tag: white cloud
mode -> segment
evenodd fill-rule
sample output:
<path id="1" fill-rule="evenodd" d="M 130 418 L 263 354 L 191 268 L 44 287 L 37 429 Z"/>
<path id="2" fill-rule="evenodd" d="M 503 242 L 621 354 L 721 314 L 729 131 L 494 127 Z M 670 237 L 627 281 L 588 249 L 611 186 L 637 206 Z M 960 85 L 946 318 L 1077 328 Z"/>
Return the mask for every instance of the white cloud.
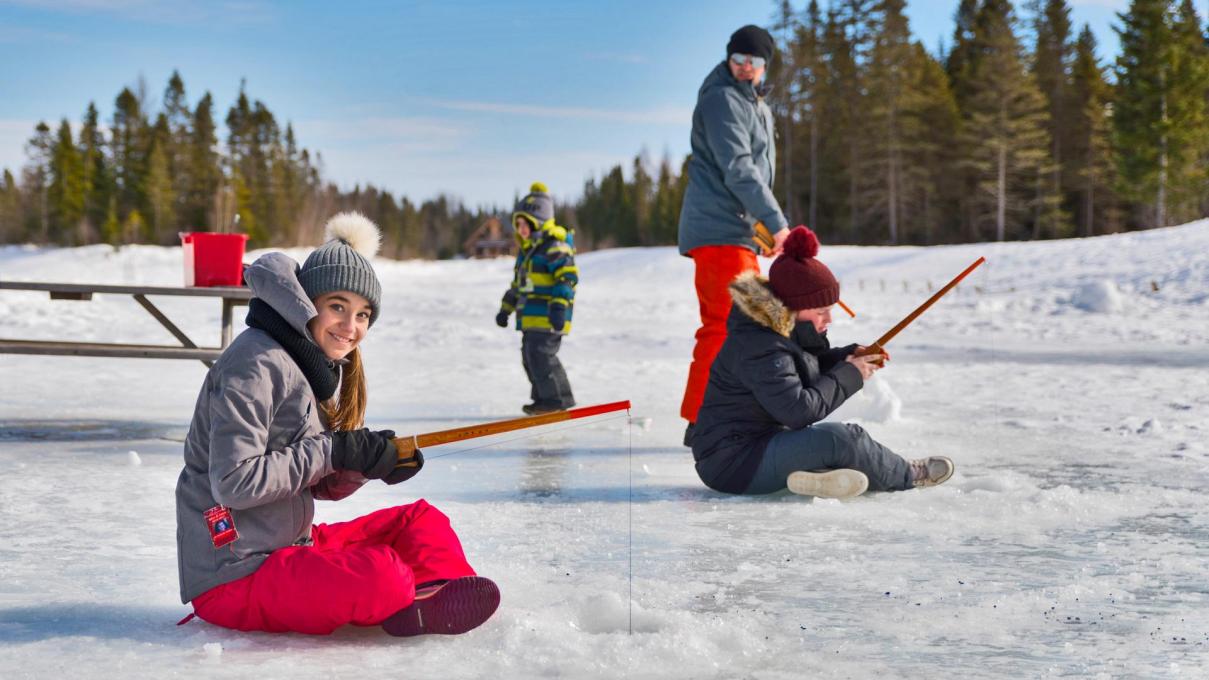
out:
<path id="1" fill-rule="evenodd" d="M 658 124 L 683 126 L 687 120 L 691 120 L 692 110 L 678 107 L 666 107 L 643 110 L 626 110 L 572 107 L 544 106 L 475 101 L 425 99 L 424 103 L 441 108 L 467 112 L 497 113 L 533 117 L 608 121 L 635 124 Z"/>
<path id="2" fill-rule="evenodd" d="M 342 142 L 405 143 L 419 142 L 450 143 L 466 137 L 469 130 L 438 119 L 419 117 L 369 117 L 358 119 L 322 119 L 302 120 L 293 124 L 300 139 L 322 138 Z M 307 140 L 308 147 L 313 144 Z"/>
<path id="3" fill-rule="evenodd" d="M 510 205 L 515 197 L 523 194 L 532 181 L 540 180 L 546 183 L 559 201 L 572 200 L 580 196 L 585 180 L 614 165 L 630 163 L 632 159 L 623 153 L 614 154 L 585 151 L 522 154 L 518 153 L 449 153 L 412 149 L 396 153 L 386 148 L 356 150 L 345 147 L 334 147 L 324 152 L 325 177 L 344 188 L 357 184 L 371 184 L 418 202 L 442 194 L 457 197 L 472 207 L 479 205 Z"/>
<path id="4" fill-rule="evenodd" d="M 0 25 L 0 43 L 17 44 L 30 44 L 53 43 L 62 44 L 77 42 L 75 37 L 65 33 L 11 25 Z"/>

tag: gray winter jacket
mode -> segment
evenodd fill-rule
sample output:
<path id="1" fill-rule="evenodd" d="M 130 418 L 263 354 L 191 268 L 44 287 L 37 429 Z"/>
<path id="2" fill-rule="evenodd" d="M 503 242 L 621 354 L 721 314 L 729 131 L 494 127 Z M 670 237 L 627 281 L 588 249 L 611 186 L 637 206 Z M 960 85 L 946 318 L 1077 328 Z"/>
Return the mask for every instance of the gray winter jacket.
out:
<path id="1" fill-rule="evenodd" d="M 210 369 L 202 386 L 184 448 L 184 465 L 176 489 L 178 566 L 182 602 L 188 602 L 214 587 L 252 574 L 274 549 L 310 543 L 315 498 L 335 500 L 349 495 L 367 481 L 359 472 L 334 472 L 331 461 L 332 437 L 325 429 L 313 392 L 300 368 L 281 345 L 260 329 L 248 328 L 235 339 Z M 281 252 L 261 256 L 245 273 L 253 294 L 271 306 L 305 337 L 311 339 L 305 324 L 318 313 L 296 279 L 297 263 Z M 214 548 L 203 512 L 220 504 L 230 508 L 239 539 L 223 547 Z"/>
<path id="2" fill-rule="evenodd" d="M 772 191 L 776 159 L 773 121 L 770 109 L 750 82 L 737 82 L 725 61 L 713 69 L 700 88 L 692 122 L 691 157 L 688 166 L 689 180 L 681 209 L 678 237 L 679 251 L 683 256 L 696 247 L 708 245 L 737 245 L 752 248 L 753 225 L 759 220 L 774 234 L 789 225 Z"/>
<path id="3" fill-rule="evenodd" d="M 818 334 L 808 322 L 802 324 L 810 333 L 795 332 L 794 314 L 772 292 L 764 278 L 750 272 L 737 278 L 729 287 L 734 304 L 729 319 L 726 340 L 714 361 L 691 442 L 698 476 L 711 488 L 730 493 L 745 493 L 772 437 L 785 430 L 805 428 L 823 419 L 865 384 L 858 368 L 843 360 L 856 349 L 856 345 L 831 349 L 825 335 Z"/>

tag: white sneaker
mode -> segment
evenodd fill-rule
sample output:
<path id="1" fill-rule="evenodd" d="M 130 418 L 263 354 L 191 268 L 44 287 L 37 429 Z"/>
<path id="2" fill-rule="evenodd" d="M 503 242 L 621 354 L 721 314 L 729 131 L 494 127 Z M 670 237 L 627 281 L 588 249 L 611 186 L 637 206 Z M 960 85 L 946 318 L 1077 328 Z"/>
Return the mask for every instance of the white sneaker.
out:
<path id="1" fill-rule="evenodd" d="M 795 471 L 788 476 L 787 484 L 789 491 L 796 494 L 827 498 L 847 498 L 857 496 L 865 492 L 868 487 L 868 478 L 864 473 L 853 469 L 836 469 L 819 471 Z"/>
<path id="2" fill-rule="evenodd" d="M 952 460 L 943 456 L 934 456 L 923 459 L 908 460 L 912 476 L 912 482 L 915 487 L 927 487 L 939 485 L 951 478 L 955 470 L 955 466 Z"/>

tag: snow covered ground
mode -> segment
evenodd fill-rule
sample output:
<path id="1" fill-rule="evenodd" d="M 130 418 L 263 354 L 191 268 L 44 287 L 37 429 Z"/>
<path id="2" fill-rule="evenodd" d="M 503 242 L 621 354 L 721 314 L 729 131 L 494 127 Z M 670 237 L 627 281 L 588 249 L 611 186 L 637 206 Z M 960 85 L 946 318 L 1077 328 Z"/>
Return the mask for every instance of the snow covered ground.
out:
<path id="1" fill-rule="evenodd" d="M 668 248 L 615 250 L 583 254 L 574 330 L 561 352 L 580 404 L 632 399 L 634 419 L 613 418 L 431 449 L 424 473 L 398 488 L 373 483 L 345 502 L 319 504 L 318 521 L 337 521 L 423 496 L 451 516 L 475 568 L 500 582 L 504 599 L 498 615 L 478 631 L 457 638 L 391 639 L 376 629 L 346 629 L 325 637 L 233 633 L 198 621 L 174 626 L 189 610 L 177 600 L 173 499 L 182 441 L 205 368 L 196 361 L 0 356 L 0 677 L 280 677 L 301 678 L 498 677 L 1201 677 L 1209 663 L 1209 510 L 1202 491 L 1209 483 L 1209 220 L 1176 228 L 1079 240 L 925 248 L 822 248 L 858 318 L 837 320 L 832 340 L 870 342 L 980 254 L 989 262 L 891 344 L 892 364 L 837 415 L 863 423 L 877 438 L 906 455 L 946 454 L 958 463 L 954 480 L 935 489 L 811 503 L 788 494 L 742 499 L 710 492 L 696 479 L 677 413 L 696 322 L 690 263 Z M 376 262 L 386 290 L 382 316 L 365 343 L 372 426 L 419 432 L 517 415 L 528 391 L 519 356 L 519 335 L 492 324 L 511 264 L 510 261 Z M 45 294 L 4 291 L 0 293 L 0 337 L 171 343 L 171 337 L 128 297 L 99 296 L 92 302 L 49 301 Z M 0 279 L 176 285 L 181 281 L 180 250 L 148 247 L 55 249 L 0 247 Z M 216 344 L 219 310 L 216 301 L 156 299 L 196 339 Z"/>

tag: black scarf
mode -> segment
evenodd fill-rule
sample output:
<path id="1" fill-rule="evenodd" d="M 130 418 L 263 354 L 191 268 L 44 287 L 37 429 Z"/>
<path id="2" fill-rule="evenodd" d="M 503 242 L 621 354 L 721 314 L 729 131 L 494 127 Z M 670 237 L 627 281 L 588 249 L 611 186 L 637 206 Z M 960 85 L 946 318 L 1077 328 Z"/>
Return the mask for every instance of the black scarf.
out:
<path id="1" fill-rule="evenodd" d="M 802 321 L 796 323 L 791 334 L 792 340 L 801 348 L 811 354 L 817 356 L 831 347 L 825 332 L 820 334 L 815 328 L 812 321 Z"/>
<path id="2" fill-rule="evenodd" d="M 259 329 L 267 333 L 284 348 L 301 370 L 305 376 L 319 402 L 327 401 L 334 395 L 339 384 L 340 375 L 336 363 L 326 357 L 317 345 L 299 333 L 271 306 L 259 298 L 252 298 L 249 302 L 249 311 L 245 322 L 249 327 Z"/>

